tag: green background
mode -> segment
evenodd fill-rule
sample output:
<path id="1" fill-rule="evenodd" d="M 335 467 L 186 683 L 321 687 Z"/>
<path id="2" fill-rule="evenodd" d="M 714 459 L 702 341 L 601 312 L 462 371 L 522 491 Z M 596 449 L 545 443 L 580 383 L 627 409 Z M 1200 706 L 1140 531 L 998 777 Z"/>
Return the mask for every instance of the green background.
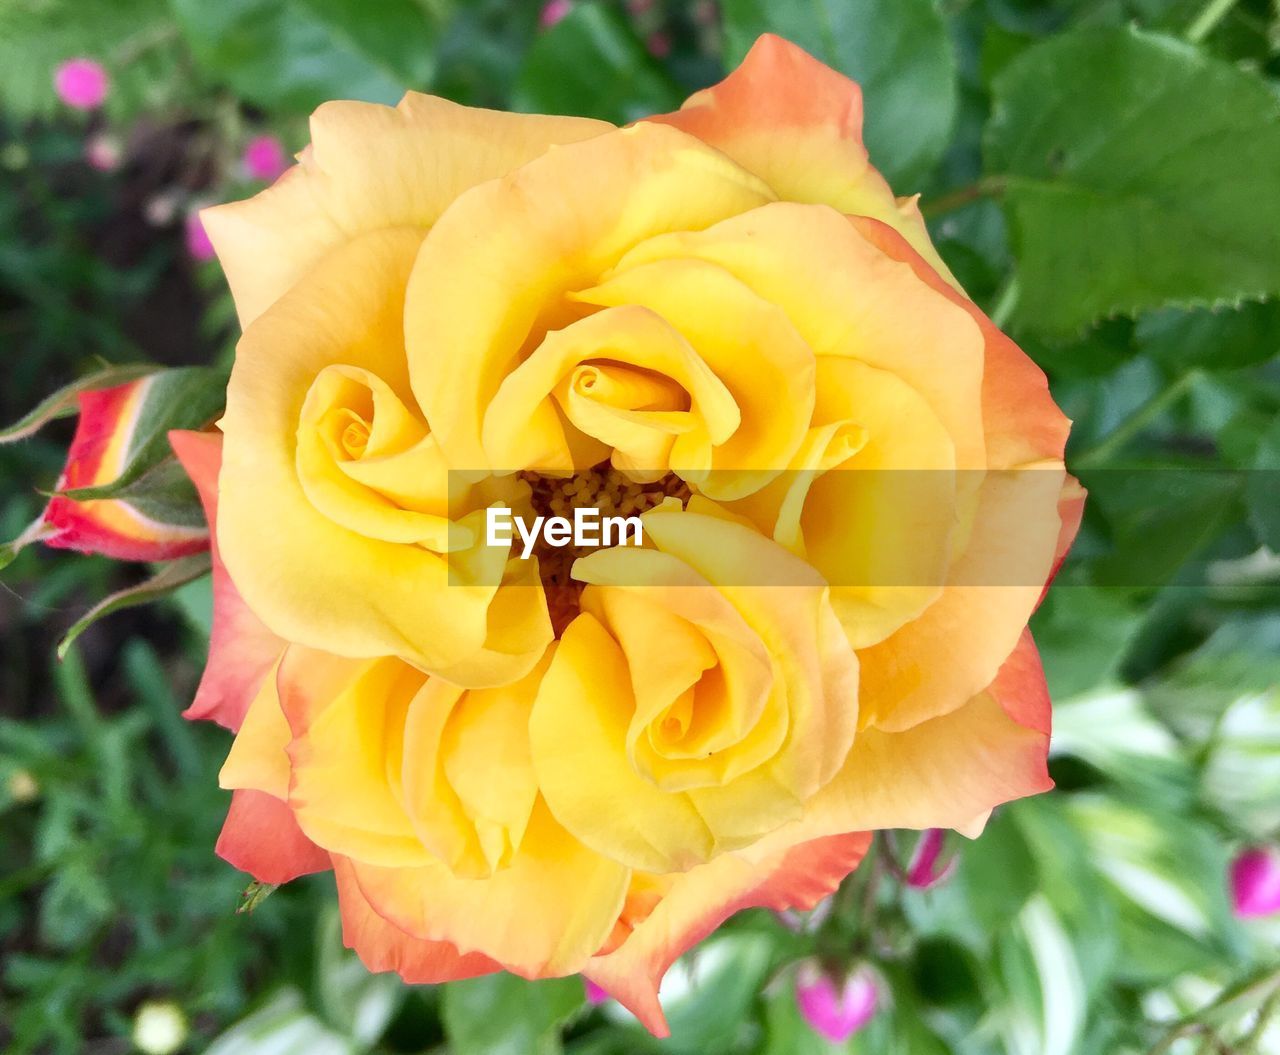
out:
<path id="1" fill-rule="evenodd" d="M 144 570 L 30 547 L 0 578 L 0 1051 L 127 1053 L 137 1010 L 149 1001 L 172 1002 L 188 1024 L 184 1051 L 235 1055 L 421 1052 L 602 1055 L 859 1052 L 892 1055 L 1094 1055 L 1280 1052 L 1278 921 L 1241 922 L 1231 915 L 1224 872 L 1241 845 L 1275 842 L 1280 830 L 1280 264 L 1280 10 L 1269 0 L 731 0 L 719 2 L 580 3 L 553 29 L 539 29 L 537 4 L 510 0 L 0 0 L 0 420 L 11 420 L 99 362 L 227 363 L 234 317 L 217 265 L 191 262 L 182 246 L 186 210 L 256 190 L 237 161 L 249 136 L 268 131 L 301 148 L 308 109 L 334 96 L 393 102 L 405 87 L 433 91 L 464 103 L 629 120 L 667 108 L 723 75 L 765 29 L 786 35 L 864 84 L 868 149 L 899 195 L 919 192 L 938 248 L 963 285 L 1049 373 L 1055 396 L 1075 422 L 1068 459 L 1093 494 L 1078 547 L 1034 625 L 1055 697 L 1054 793 L 999 809 L 981 840 L 948 844 L 960 857 L 953 880 L 928 893 L 906 889 L 894 876 L 911 840 L 881 841 L 823 919 L 781 921 L 766 913 L 744 914 L 676 967 L 666 998 L 675 1036 L 652 1042 L 616 1005 L 588 1008 L 577 979 L 531 984 L 502 976 L 428 989 L 368 975 L 341 946 L 329 877 L 301 879 L 242 916 L 233 913 L 246 879 L 211 854 L 228 797 L 215 786 L 226 734 L 178 718 L 198 677 L 207 635 L 207 583 L 94 624 L 58 664 L 54 646 L 82 611 Z M 838 964 L 871 963 L 886 994 L 878 1016 L 841 1049 L 825 1045 L 798 1017 L 790 983 L 794 962 L 817 951 Z M 0 450 L 0 538 L 15 537 L 36 514 L 62 463 L 70 421 Z M 103 61 L 114 81 L 104 112 L 88 117 L 65 110 L 52 93 L 52 68 L 75 54 Z M 123 165 L 105 174 L 83 163 L 85 139 L 103 133 L 122 144 Z"/>

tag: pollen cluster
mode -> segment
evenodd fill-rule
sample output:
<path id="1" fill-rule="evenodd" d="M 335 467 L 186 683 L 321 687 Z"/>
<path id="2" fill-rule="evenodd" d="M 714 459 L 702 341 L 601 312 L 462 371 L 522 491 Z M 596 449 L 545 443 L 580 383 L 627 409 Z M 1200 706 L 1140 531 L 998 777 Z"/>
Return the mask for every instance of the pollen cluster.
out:
<path id="1" fill-rule="evenodd" d="M 531 505 L 536 516 L 573 518 L 575 508 L 597 508 L 602 516 L 638 516 L 674 497 L 684 506 L 692 495 L 689 485 L 676 474 L 668 472 L 652 482 L 639 483 L 605 463 L 572 476 L 558 478 L 525 471 L 519 475 L 531 488 Z M 557 638 L 578 613 L 583 584 L 573 579 L 571 569 L 576 560 L 590 552 L 591 548 L 568 546 L 556 548 L 540 540 L 534 549 L 554 631 Z"/>

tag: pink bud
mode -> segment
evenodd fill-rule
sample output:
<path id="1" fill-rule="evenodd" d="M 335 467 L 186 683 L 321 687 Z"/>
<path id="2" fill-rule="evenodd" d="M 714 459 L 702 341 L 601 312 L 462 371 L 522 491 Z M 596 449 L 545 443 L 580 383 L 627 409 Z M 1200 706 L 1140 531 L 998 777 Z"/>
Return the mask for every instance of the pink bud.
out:
<path id="1" fill-rule="evenodd" d="M 199 218 L 197 211 L 193 210 L 187 214 L 185 222 L 185 242 L 187 250 L 191 257 L 198 261 L 206 261 L 212 259 L 215 254 L 214 248 Z"/>
<path id="2" fill-rule="evenodd" d="M 570 13 L 572 6 L 571 0 L 548 0 L 541 10 L 539 18 L 539 24 L 542 29 L 549 29 L 561 21 Z"/>
<path id="3" fill-rule="evenodd" d="M 242 156 L 242 163 L 250 178 L 271 182 L 278 178 L 288 166 L 288 158 L 285 150 L 279 139 L 271 135 L 262 135 L 252 139 L 246 146 Z"/>
<path id="4" fill-rule="evenodd" d="M 814 961 L 806 961 L 799 969 L 796 979 L 796 999 L 801 1014 L 814 1031 L 833 1043 L 841 1043 L 868 1023 L 876 1012 L 879 1000 L 878 987 L 869 970 L 862 968 L 847 975 L 839 984 Z"/>
<path id="5" fill-rule="evenodd" d="M 602 1004 L 610 998 L 606 990 L 594 982 L 589 979 L 583 978 L 586 998 L 588 1002 L 594 1006 Z"/>
<path id="6" fill-rule="evenodd" d="M 122 159 L 122 148 L 118 139 L 108 134 L 97 134 L 88 138 L 85 144 L 84 155 L 86 162 L 93 168 L 99 171 L 106 172 L 115 170 L 119 165 Z"/>
<path id="7" fill-rule="evenodd" d="M 1234 912 L 1239 917 L 1244 918 L 1265 916 L 1280 912 L 1280 852 L 1272 848 L 1255 847 L 1246 849 L 1237 856 L 1230 866 L 1230 883 Z"/>
<path id="8" fill-rule="evenodd" d="M 633 17 L 641 17 L 647 14 L 653 8 L 654 0 L 627 0 L 627 9 Z"/>
<path id="9" fill-rule="evenodd" d="M 939 859 L 943 849 L 946 834 L 944 829 L 928 829 L 920 836 L 907 869 L 907 885 L 915 889 L 925 890 L 937 885 L 949 878 L 955 869 L 958 859 L 955 855 L 948 861 L 940 865 Z"/>
<path id="10" fill-rule="evenodd" d="M 73 58 L 60 64 L 55 71 L 54 82 L 57 95 L 68 106 L 81 110 L 92 110 L 100 106 L 106 96 L 109 86 L 109 79 L 105 70 L 98 62 L 87 58 Z"/>
<path id="11" fill-rule="evenodd" d="M 648 37 L 646 44 L 649 52 L 656 58 L 665 58 L 670 54 L 672 45 L 669 35 L 662 31 L 656 31 Z"/>

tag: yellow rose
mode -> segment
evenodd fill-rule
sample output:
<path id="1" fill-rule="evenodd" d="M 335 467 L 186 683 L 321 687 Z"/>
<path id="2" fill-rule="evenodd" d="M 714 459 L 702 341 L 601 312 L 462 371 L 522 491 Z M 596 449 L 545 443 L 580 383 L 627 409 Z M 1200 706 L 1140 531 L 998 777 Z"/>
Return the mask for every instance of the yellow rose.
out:
<path id="1" fill-rule="evenodd" d="M 1061 466 L 1067 426 L 1038 370 L 959 290 L 931 246 L 913 199 L 900 202 L 866 160 L 858 87 L 780 39 L 766 36 L 731 77 L 672 113 L 619 130 L 595 121 L 489 113 L 411 94 L 395 109 L 345 102 L 321 107 L 299 164 L 268 192 L 203 214 L 244 323 L 221 437 L 175 433 L 174 442 L 215 520 L 215 623 L 209 664 L 192 712 L 239 730 L 221 780 L 236 793 L 218 852 L 268 883 L 333 867 L 348 941 L 370 965 L 424 983 L 505 968 L 528 977 L 584 972 L 662 1032 L 656 985 L 674 957 L 740 907 L 811 907 L 856 866 L 875 827 L 980 829 L 995 804 L 1047 788 L 1048 698 L 1026 622 L 1075 530 L 1082 495 Z M 547 516 L 589 506 L 639 518 L 643 543 L 560 550 L 548 532 L 530 554 L 490 538 L 491 514 Z"/>

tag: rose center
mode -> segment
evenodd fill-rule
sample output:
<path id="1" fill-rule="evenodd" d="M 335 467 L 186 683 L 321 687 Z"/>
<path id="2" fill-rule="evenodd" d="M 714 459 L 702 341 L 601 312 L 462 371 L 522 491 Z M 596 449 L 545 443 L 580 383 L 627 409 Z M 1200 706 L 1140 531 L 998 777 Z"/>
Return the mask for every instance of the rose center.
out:
<path id="1" fill-rule="evenodd" d="M 639 516 L 673 496 L 684 505 L 693 494 L 688 484 L 672 472 L 650 483 L 637 483 L 605 463 L 565 479 L 525 472 L 520 475 L 531 487 L 531 503 L 535 516 L 573 518 L 575 508 L 597 509 L 602 518 Z M 571 577 L 571 569 L 575 560 L 599 547 L 552 546 L 540 535 L 534 548 L 555 634 L 558 638 L 580 610 L 579 600 L 584 585 Z"/>

